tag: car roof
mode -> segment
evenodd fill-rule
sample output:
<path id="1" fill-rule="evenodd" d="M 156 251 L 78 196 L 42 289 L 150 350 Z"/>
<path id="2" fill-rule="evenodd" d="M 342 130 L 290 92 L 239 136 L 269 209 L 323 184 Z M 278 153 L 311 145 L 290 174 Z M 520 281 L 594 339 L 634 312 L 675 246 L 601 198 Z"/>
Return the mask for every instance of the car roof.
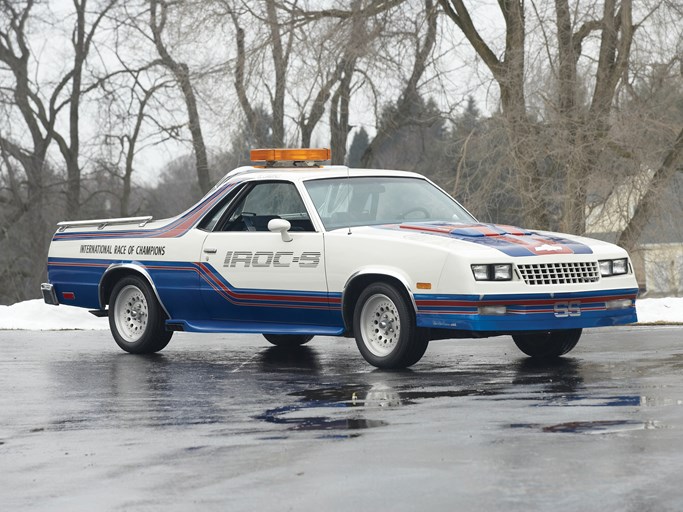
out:
<path id="1" fill-rule="evenodd" d="M 346 166 L 287 167 L 264 167 L 246 166 L 235 169 L 224 176 L 217 184 L 215 188 L 220 188 L 226 184 L 249 180 L 267 180 L 272 179 L 277 180 L 304 181 L 320 179 L 354 177 L 368 177 L 372 176 L 391 177 L 408 177 L 425 179 L 425 177 L 417 173 L 405 171 L 378 169 L 353 169 Z"/>

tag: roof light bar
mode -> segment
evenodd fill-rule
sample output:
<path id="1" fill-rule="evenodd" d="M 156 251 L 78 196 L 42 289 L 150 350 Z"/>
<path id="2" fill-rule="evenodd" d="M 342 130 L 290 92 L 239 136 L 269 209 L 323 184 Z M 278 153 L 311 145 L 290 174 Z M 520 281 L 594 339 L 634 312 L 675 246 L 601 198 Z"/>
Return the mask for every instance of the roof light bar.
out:
<path id="1" fill-rule="evenodd" d="M 272 148 L 270 149 L 252 149 L 250 155 L 252 161 L 278 162 L 283 161 L 301 161 L 318 162 L 330 160 L 332 151 L 328 148 Z"/>

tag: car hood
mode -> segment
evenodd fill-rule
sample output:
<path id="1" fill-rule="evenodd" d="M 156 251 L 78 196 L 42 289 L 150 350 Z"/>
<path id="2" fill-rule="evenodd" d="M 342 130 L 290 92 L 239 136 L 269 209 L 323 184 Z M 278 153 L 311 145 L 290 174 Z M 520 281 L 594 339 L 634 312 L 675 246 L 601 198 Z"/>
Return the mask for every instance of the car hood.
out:
<path id="1" fill-rule="evenodd" d="M 558 233 L 531 231 L 511 226 L 491 224 L 474 223 L 422 222 L 407 223 L 376 226 L 372 228 L 395 232 L 402 235 L 417 234 L 427 237 L 439 237 L 454 241 L 471 243 L 483 247 L 496 250 L 513 257 L 570 254 L 592 254 L 592 249 L 585 243 L 589 240 Z"/>

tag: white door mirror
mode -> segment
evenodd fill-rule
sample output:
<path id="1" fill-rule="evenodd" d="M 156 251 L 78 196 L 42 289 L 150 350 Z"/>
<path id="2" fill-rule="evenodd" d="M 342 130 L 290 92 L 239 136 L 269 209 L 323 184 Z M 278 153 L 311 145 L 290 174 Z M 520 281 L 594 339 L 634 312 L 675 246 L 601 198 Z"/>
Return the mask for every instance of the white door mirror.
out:
<path id="1" fill-rule="evenodd" d="M 291 228 L 290 222 L 284 219 L 277 218 L 275 219 L 271 219 L 268 223 L 268 230 L 272 232 L 280 232 L 281 235 L 284 242 L 289 242 L 293 240 L 288 232 Z"/>

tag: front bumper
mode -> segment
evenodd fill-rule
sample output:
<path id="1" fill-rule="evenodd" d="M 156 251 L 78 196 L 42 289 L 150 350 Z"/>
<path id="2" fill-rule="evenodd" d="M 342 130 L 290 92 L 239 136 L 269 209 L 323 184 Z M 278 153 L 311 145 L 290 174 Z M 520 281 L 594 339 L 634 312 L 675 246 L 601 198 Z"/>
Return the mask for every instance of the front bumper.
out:
<path id="1" fill-rule="evenodd" d="M 417 324 L 421 327 L 464 330 L 464 331 L 510 333 L 522 331 L 554 330 L 611 326 L 628 324 L 637 322 L 635 303 L 637 289 L 622 289 L 591 292 L 517 295 L 464 296 L 444 295 L 440 296 L 416 295 L 417 315 Z M 488 314 L 498 309 L 499 314 Z"/>

